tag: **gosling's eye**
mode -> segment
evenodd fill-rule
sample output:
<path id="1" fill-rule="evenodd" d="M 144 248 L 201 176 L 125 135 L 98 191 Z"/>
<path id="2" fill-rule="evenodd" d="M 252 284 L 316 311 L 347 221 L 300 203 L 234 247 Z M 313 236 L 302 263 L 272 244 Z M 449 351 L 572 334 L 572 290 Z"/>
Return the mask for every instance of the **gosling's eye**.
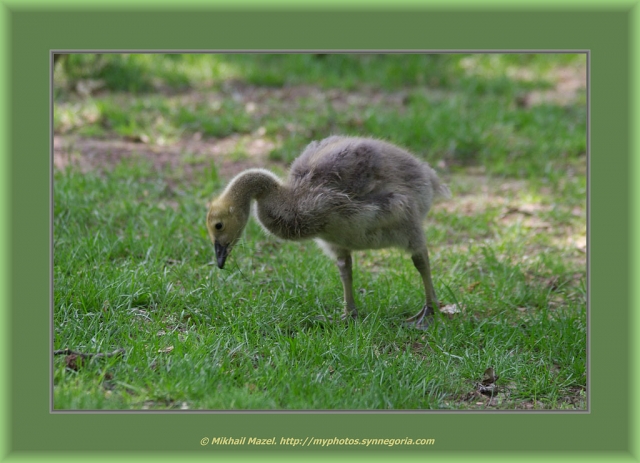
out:
<path id="1" fill-rule="evenodd" d="M 220 222 L 219 222 L 215 224 L 215 229 L 218 230 L 222 230 L 223 226 L 224 225 Z"/>

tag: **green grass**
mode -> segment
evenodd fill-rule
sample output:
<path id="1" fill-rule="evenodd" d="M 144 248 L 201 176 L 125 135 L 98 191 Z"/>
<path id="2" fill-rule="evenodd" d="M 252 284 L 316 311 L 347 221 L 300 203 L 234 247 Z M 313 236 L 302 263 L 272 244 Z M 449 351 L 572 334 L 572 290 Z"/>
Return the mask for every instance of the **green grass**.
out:
<path id="1" fill-rule="evenodd" d="M 401 55 L 386 57 L 371 55 L 297 55 L 91 56 L 73 56 L 56 69 L 55 134 L 66 139 L 134 140 L 151 151 L 182 144 L 196 134 L 211 145 L 239 137 L 220 160 L 187 148 L 180 151 L 178 168 L 159 168 L 153 154 L 126 157 L 115 165 L 97 165 L 86 172 L 72 166 L 54 171 L 54 348 L 93 353 L 125 348 L 125 356 L 97 359 L 76 370 L 67 368 L 61 355 L 54 358 L 54 405 L 55 409 L 586 409 L 586 254 L 576 245 L 586 234 L 586 111 L 583 93 L 567 105 L 550 101 L 532 105 L 517 104 L 522 95 L 551 89 L 553 70 L 584 65 L 584 59 L 569 55 Z M 341 312 L 342 289 L 336 266 L 312 243 L 282 242 L 265 235 L 253 220 L 222 271 L 213 264 L 213 251 L 204 226 L 207 200 L 228 180 L 220 174 L 235 163 L 253 162 L 252 139 L 265 139 L 275 145 L 260 158 L 281 172 L 309 141 L 334 132 L 375 136 L 403 144 L 438 167 L 453 190 L 453 199 L 434 205 L 426 227 L 437 294 L 444 305 L 457 304 L 462 311 L 451 318 L 440 314 L 431 330 L 418 332 L 401 323 L 424 304 L 420 278 L 409 257 L 394 249 L 355 253 L 354 286 L 361 319 L 351 324 L 321 324 L 315 316 Z M 493 401 L 474 392 L 488 366 L 495 368 L 501 390 Z M 73 91 L 78 81 L 102 79 L 102 90 L 83 96 Z"/>

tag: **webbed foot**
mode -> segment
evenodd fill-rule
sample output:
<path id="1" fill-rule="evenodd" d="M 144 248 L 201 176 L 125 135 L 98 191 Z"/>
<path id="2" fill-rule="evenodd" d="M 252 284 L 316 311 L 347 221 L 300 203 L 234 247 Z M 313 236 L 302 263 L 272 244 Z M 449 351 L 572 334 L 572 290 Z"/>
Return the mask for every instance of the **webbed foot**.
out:
<path id="1" fill-rule="evenodd" d="M 434 322 L 434 310 L 432 306 L 425 304 L 425 306 L 415 315 L 405 320 L 405 324 L 417 329 L 423 330 L 427 330 Z"/>

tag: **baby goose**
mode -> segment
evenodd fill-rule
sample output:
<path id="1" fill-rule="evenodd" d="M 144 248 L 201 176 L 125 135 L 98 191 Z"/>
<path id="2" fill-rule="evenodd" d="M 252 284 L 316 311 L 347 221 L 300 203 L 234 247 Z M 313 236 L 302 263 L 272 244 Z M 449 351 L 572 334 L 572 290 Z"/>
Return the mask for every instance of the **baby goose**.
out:
<path id="1" fill-rule="evenodd" d="M 437 300 L 432 281 L 427 247 L 422 224 L 435 196 L 449 196 L 450 192 L 428 165 L 397 146 L 375 139 L 333 136 L 318 142 L 311 142 L 293 164 L 285 182 L 266 169 L 249 169 L 236 176 L 219 197 L 211 202 L 207 216 L 207 228 L 215 249 L 218 268 L 222 268 L 232 248 L 238 241 L 249 218 L 251 201 L 255 199 L 255 213 L 263 228 L 277 237 L 292 240 L 314 239 L 330 255 L 336 259 L 344 291 L 344 318 L 356 318 L 357 314 L 352 288 L 352 264 L 351 251 L 395 247 L 407 250 L 422 278 L 426 299 L 424 307 L 408 321 L 423 330 L 431 324 Z"/>

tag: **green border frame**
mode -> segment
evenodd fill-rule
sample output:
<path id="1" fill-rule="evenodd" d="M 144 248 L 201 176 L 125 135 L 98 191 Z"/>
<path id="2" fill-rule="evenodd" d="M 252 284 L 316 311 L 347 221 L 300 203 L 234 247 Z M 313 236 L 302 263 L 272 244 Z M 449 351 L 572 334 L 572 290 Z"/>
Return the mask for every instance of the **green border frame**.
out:
<path id="1" fill-rule="evenodd" d="M 365 3 L 328 0 L 295 11 L 288 3 L 230 3 L 190 2 L 177 5 L 130 0 L 82 5 L 74 2 L 0 1 L 0 148 L 0 217 L 0 293 L 3 302 L 0 323 L 1 458 L 11 461 L 97 458 L 104 460 L 149 457 L 163 461 L 189 457 L 227 459 L 236 457 L 287 458 L 370 458 L 443 459 L 449 460 L 560 459 L 638 461 L 638 399 L 638 343 L 632 334 L 638 330 L 637 306 L 640 290 L 635 284 L 640 247 L 632 245 L 631 238 L 640 236 L 639 187 L 630 195 L 640 170 L 637 158 L 640 137 L 631 127 L 637 127 L 639 66 L 638 51 L 640 4 L 636 1 L 504 3 L 436 2 L 410 1 L 364 8 Z M 591 50 L 590 249 L 590 413 L 520 413 L 330 414 L 283 413 L 189 414 L 168 413 L 104 414 L 53 414 L 49 412 L 49 310 L 50 306 L 49 175 L 49 49 L 258 49 L 297 49 Z M 349 446 L 312 449 L 200 447 L 200 438 L 212 435 L 350 437 L 434 437 L 437 445 L 424 449 L 404 447 L 357 449 Z"/>

